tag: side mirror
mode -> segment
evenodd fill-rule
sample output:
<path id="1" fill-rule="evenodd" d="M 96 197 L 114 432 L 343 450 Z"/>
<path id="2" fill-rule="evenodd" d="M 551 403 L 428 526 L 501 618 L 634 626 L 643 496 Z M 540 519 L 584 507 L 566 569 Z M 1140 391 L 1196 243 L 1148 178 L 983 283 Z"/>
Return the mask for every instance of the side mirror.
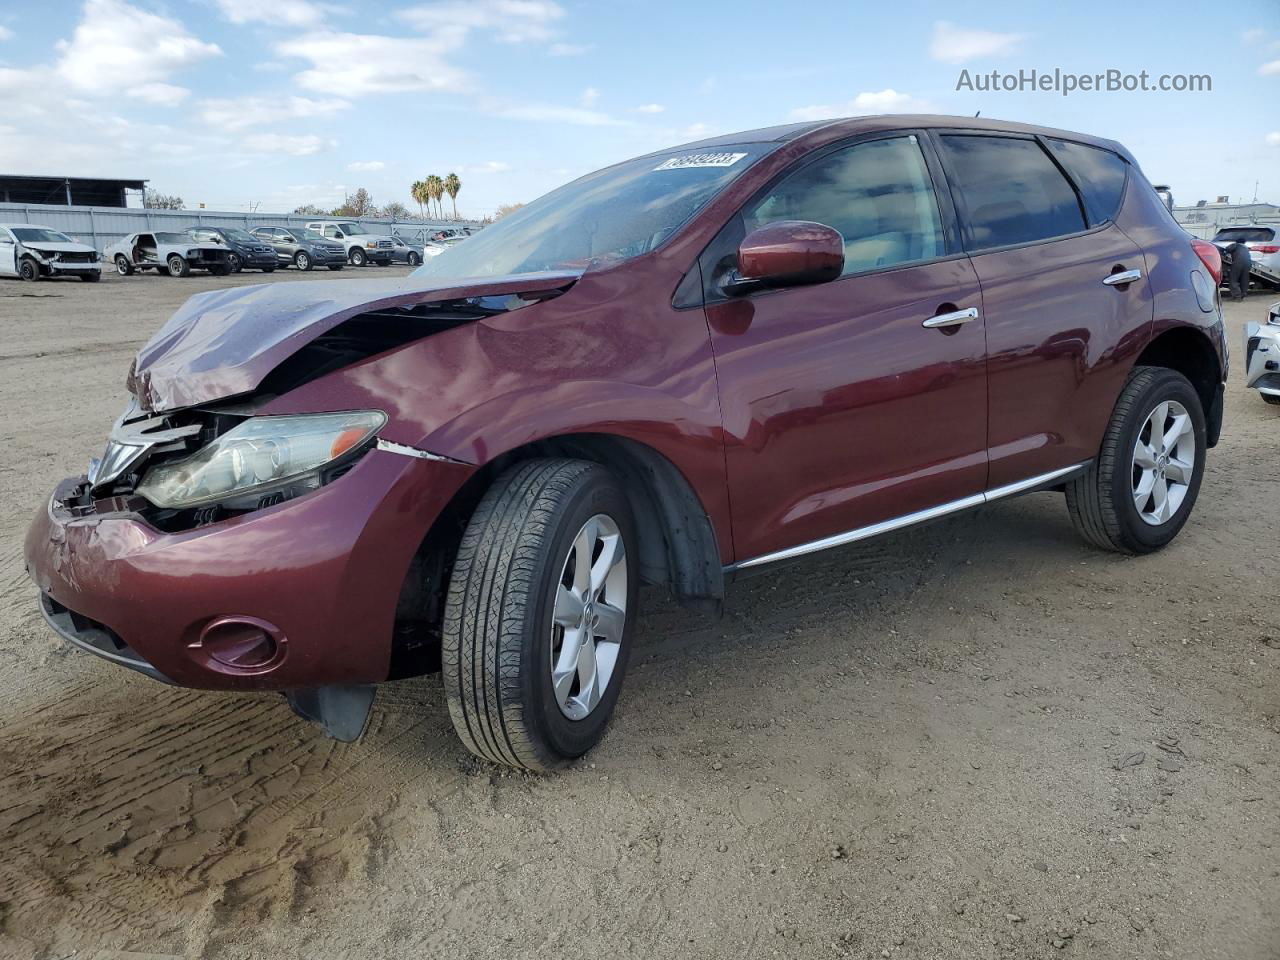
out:
<path id="1" fill-rule="evenodd" d="M 737 270 L 725 285 L 726 292 L 738 294 L 760 289 L 777 288 L 827 282 L 840 277 L 844 264 L 844 245 L 842 235 L 833 228 L 819 223 L 804 221 L 778 221 L 756 229 L 746 236 L 739 246 Z"/>

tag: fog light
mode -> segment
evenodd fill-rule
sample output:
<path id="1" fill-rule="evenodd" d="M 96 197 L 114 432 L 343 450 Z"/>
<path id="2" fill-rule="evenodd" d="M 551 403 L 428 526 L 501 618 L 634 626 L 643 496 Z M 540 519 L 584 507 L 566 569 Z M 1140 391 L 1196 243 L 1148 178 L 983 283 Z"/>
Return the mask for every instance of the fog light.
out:
<path id="1" fill-rule="evenodd" d="M 265 621 L 247 617 L 224 617 L 213 621 L 203 629 L 197 642 L 192 645 L 192 653 L 212 661 L 211 666 L 237 672 L 256 673 L 273 666 L 282 658 L 284 639 L 279 630 Z"/>

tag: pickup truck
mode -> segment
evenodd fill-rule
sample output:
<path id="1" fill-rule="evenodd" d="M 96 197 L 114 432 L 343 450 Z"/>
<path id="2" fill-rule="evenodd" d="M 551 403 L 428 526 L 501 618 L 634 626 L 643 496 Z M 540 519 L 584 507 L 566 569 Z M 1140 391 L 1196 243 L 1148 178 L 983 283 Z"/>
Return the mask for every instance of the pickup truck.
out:
<path id="1" fill-rule="evenodd" d="M 395 244 L 391 236 L 372 233 L 356 222 L 345 220 L 308 222 L 306 227 L 319 233 L 326 238 L 341 242 L 346 249 L 348 261 L 355 266 L 360 267 L 372 262 L 380 266 L 385 266 L 391 263 Z"/>

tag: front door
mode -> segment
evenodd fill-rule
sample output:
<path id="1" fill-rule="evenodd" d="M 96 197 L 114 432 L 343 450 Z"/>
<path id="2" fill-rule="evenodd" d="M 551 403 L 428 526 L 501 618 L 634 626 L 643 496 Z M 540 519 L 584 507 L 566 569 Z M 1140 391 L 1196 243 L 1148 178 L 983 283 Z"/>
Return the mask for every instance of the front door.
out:
<path id="1" fill-rule="evenodd" d="M 1030 137 L 942 134 L 938 139 L 982 292 L 988 349 L 990 487 L 995 489 L 1072 467 L 1096 457 L 1104 429 L 1136 351 L 1145 340 L 1152 322 L 1153 304 L 1141 249 L 1112 222 L 1124 192 L 1125 164 L 1119 157 L 1092 147 Z M 1077 176 L 1077 188 L 1063 170 Z"/>
<path id="2" fill-rule="evenodd" d="M 17 275 L 16 264 L 16 243 L 12 234 L 6 228 L 0 228 L 0 275 L 11 276 Z"/>
<path id="3" fill-rule="evenodd" d="M 846 145 L 805 162 L 741 212 L 738 234 L 777 220 L 809 220 L 835 227 L 846 241 L 844 275 L 833 282 L 732 298 L 716 294 L 726 266 L 723 243 L 712 244 L 713 263 L 704 255 L 709 320 L 721 397 L 736 560 L 741 564 L 943 505 L 981 496 L 986 480 L 986 388 L 984 335 L 978 281 L 971 265 L 950 240 L 921 145 L 914 136 L 898 135 Z M 933 317 L 958 314 L 948 326 L 925 326 Z"/>

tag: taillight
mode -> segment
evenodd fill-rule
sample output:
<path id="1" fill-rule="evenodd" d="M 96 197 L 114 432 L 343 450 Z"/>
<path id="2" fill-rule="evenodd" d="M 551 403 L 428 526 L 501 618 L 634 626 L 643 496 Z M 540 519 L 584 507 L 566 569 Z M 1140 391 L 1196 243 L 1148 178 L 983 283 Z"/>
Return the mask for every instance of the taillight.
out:
<path id="1" fill-rule="evenodd" d="M 1193 249 L 1211 275 L 1215 285 L 1220 284 L 1222 275 L 1222 261 L 1220 251 L 1213 243 L 1193 237 L 1191 244 Z"/>
<path id="2" fill-rule="evenodd" d="M 1250 248 L 1253 253 L 1272 254 L 1280 252 L 1280 245 L 1270 244 L 1260 244 Z"/>

